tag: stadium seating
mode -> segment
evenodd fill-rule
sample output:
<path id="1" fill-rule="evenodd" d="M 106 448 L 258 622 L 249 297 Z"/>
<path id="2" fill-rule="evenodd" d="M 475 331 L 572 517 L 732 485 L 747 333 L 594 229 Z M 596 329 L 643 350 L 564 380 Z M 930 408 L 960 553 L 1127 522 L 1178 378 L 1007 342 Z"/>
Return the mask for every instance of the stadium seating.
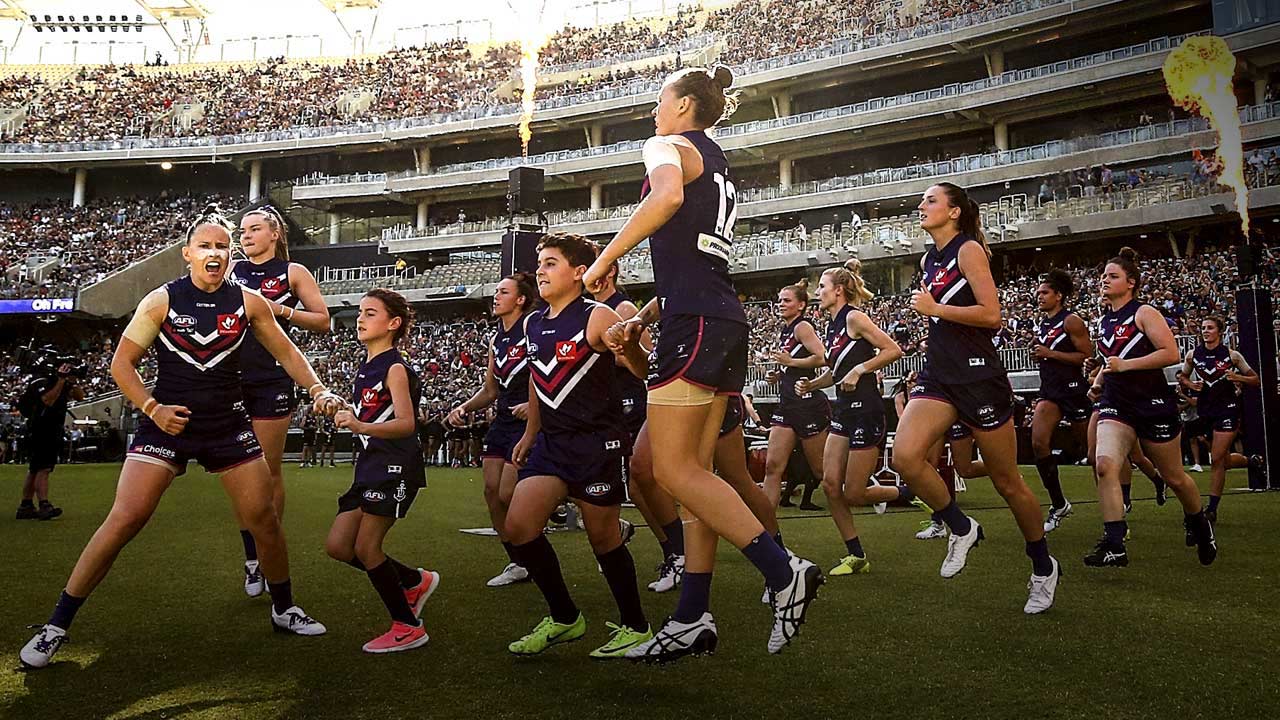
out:
<path id="1" fill-rule="evenodd" d="M 519 48 L 510 43 L 479 49 L 455 41 L 352 59 L 299 61 L 274 58 L 255 64 L 215 63 L 191 66 L 17 67 L 0 77 L 0 141 L 28 144 L 149 137 L 218 136 L 445 114 L 505 103 L 495 92 L 510 77 Z M 555 35 L 541 54 L 549 65 L 582 66 L 579 78 L 547 93 L 551 96 L 586 93 L 599 88 L 651 80 L 671 68 L 655 66 L 650 72 L 609 72 L 591 68 L 709 34 L 725 44 L 720 60 L 735 65 L 824 46 L 840 38 L 861 42 L 908 39 L 915 30 L 962 17 L 976 21 L 995 11 L 1035 4 L 1024 0 L 947 0 L 922 4 L 918 15 L 908 15 L 898 0 L 845 0 L 789 3 L 747 0 L 711 13 L 683 12 L 657 29 L 646 23 L 617 23 L 586 32 L 569 26 Z M 362 92 L 370 93 L 372 102 L 340 102 Z M 23 122 L 3 123 L 6 110 Z M 184 106 L 199 106 L 196 113 L 179 112 Z"/>

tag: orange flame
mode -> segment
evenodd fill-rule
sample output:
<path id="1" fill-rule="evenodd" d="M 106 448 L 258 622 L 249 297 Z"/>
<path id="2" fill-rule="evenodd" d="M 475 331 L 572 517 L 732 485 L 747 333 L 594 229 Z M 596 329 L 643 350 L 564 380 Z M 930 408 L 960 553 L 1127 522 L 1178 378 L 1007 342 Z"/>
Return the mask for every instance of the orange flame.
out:
<path id="1" fill-rule="evenodd" d="M 1244 177 L 1243 144 L 1236 98 L 1232 81 L 1237 62 L 1224 40 L 1215 36 L 1194 36 L 1187 39 L 1167 57 L 1163 67 L 1163 73 L 1170 96 L 1176 105 L 1206 118 L 1218 136 L 1218 156 L 1223 168 L 1218 182 L 1234 189 L 1243 232 L 1248 238 L 1248 191 Z"/>
<path id="2" fill-rule="evenodd" d="M 531 21 L 525 18 L 523 22 L 524 28 L 520 39 L 521 51 L 520 69 L 522 89 L 521 93 L 522 109 L 519 126 L 519 133 L 522 144 L 522 156 L 527 158 L 529 143 L 532 137 L 531 124 L 535 108 L 535 97 L 540 50 L 549 42 L 553 33 L 542 28 L 541 18 Z"/>

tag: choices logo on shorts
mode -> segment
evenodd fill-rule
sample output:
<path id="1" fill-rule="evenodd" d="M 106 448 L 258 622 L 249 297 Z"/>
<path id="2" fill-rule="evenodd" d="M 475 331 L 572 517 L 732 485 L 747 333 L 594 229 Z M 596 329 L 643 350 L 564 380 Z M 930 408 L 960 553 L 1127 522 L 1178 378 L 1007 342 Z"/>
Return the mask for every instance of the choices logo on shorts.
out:
<path id="1" fill-rule="evenodd" d="M 171 460 L 176 458 L 176 453 L 173 449 L 165 447 L 146 444 L 137 450 L 137 452 L 162 458 Z"/>

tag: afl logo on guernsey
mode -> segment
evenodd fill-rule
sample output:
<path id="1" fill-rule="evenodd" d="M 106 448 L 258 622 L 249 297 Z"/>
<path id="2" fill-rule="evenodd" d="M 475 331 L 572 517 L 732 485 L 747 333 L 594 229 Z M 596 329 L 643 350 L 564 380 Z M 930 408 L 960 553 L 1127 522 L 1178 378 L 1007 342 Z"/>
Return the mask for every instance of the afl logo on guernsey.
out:
<path id="1" fill-rule="evenodd" d="M 576 358 L 577 352 L 577 343 L 570 341 L 558 341 L 556 344 L 556 358 L 559 360 L 572 360 Z"/>
<path id="2" fill-rule="evenodd" d="M 239 333 L 240 329 L 240 319 L 238 315 L 234 314 L 219 314 L 217 320 L 217 331 L 219 335 L 235 335 Z"/>
<path id="3" fill-rule="evenodd" d="M 189 315 L 177 315 L 170 318 L 170 324 L 177 330 L 187 331 L 196 327 L 197 323 L 197 319 Z"/>

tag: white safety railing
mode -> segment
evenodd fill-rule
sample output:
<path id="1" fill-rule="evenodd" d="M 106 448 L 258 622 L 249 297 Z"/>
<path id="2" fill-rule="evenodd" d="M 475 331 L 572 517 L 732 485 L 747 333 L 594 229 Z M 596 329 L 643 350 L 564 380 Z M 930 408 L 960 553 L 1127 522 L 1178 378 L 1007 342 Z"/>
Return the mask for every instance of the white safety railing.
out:
<path id="1" fill-rule="evenodd" d="M 846 105 L 777 118 L 730 125 L 716 129 L 713 135 L 718 139 L 733 137 L 820 122 L 898 107 L 957 97 L 967 97 L 975 92 L 1022 82 L 1036 81 L 1045 77 L 1139 56 L 1164 53 L 1188 37 L 1204 33 L 1157 38 L 1138 44 L 1021 70 L 1008 71 L 998 76 L 888 97 L 880 97 Z M 441 165 L 424 172 L 409 170 L 391 173 L 369 173 L 335 176 L 315 174 L 298 179 L 294 184 L 302 186 L 376 182 L 380 180 L 505 169 L 519 166 L 538 165 L 637 151 L 644 145 L 642 140 L 630 140 L 596 147 L 555 151 L 524 157 L 510 157 Z M 983 155 L 964 158 L 973 167 L 968 169 L 1020 161 L 1016 159 L 1000 162 L 1002 153 L 991 153 L 992 160 Z M 1054 147 L 1039 147 L 1039 154 L 1048 157 L 1079 149 Z M 919 172 L 929 175 L 947 174 L 955 161 L 948 161 L 941 173 L 923 164 Z M 1102 135 L 1098 146 L 1108 146 L 1107 135 Z M 1025 148 L 1033 160 L 1038 148 Z M 1198 118 L 1200 129 L 1208 126 Z M 1171 127 L 1165 132 L 1172 132 L 1174 123 L 1165 123 Z"/>

